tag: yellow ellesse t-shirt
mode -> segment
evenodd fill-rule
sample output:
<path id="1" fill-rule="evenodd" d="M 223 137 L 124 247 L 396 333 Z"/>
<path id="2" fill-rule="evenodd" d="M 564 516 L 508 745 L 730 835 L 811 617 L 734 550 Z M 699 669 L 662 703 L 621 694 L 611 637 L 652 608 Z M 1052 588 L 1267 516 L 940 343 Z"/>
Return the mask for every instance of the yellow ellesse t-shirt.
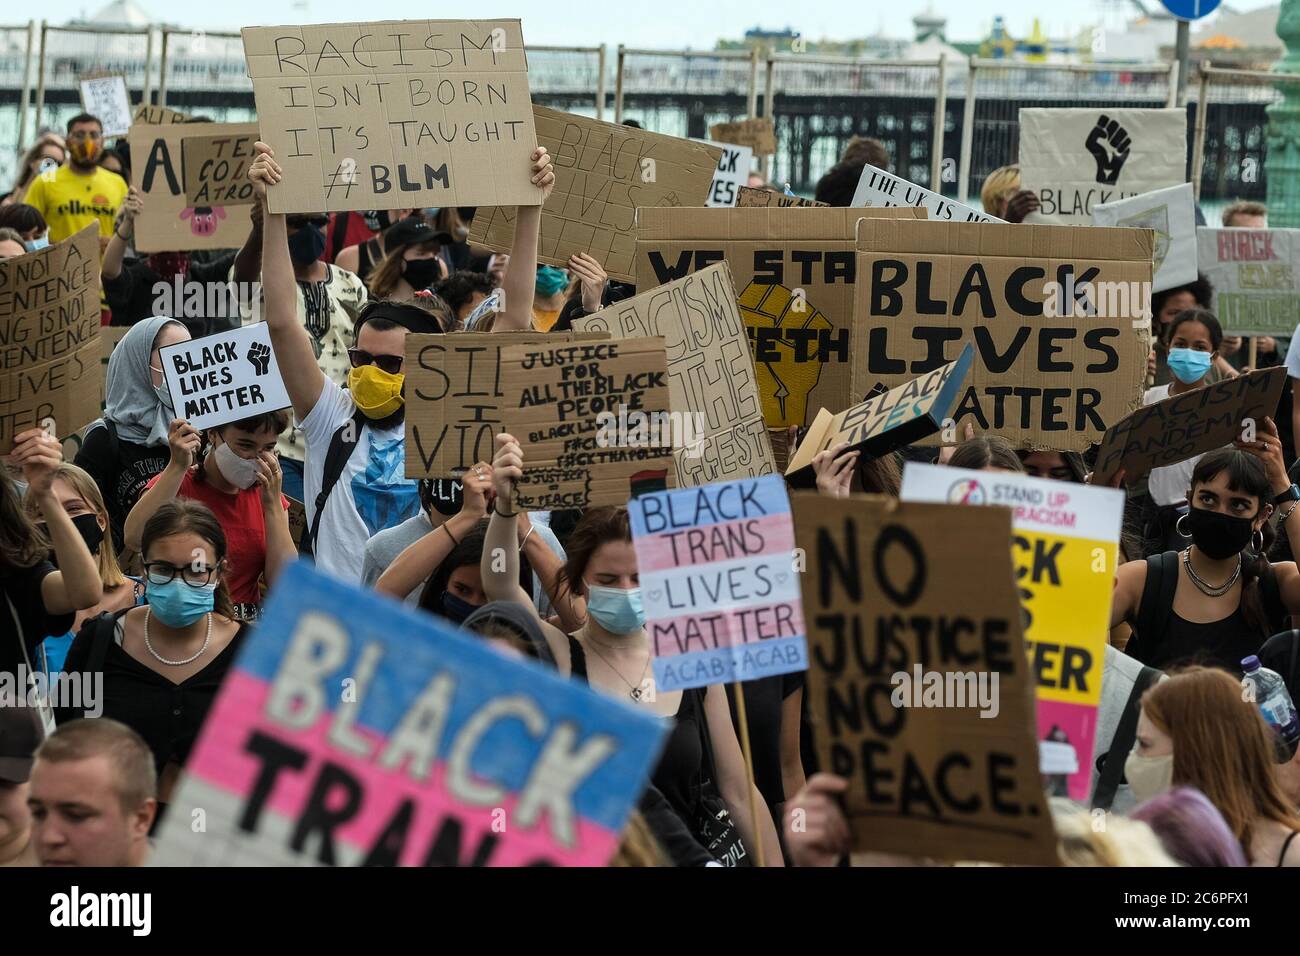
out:
<path id="1" fill-rule="evenodd" d="M 112 234 L 116 214 L 128 194 L 128 186 L 120 175 L 99 167 L 90 175 L 77 175 L 65 164 L 49 175 L 38 175 L 29 186 L 24 202 L 40 210 L 49 227 L 49 239 L 52 244 L 68 238 L 93 222 L 98 222 L 100 235 L 105 238 Z"/>

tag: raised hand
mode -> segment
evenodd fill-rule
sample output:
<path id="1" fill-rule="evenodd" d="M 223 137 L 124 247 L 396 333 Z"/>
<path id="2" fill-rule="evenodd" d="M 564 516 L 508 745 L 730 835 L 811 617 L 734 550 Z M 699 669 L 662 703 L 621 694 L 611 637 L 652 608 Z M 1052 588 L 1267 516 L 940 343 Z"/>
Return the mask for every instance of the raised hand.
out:
<path id="1" fill-rule="evenodd" d="M 495 436 L 498 450 L 492 466 L 492 479 L 498 501 L 511 502 L 514 483 L 522 478 L 522 466 L 523 458 L 521 448 L 514 437 L 506 432 Z"/>
<path id="2" fill-rule="evenodd" d="M 171 465 L 181 469 L 187 469 L 196 461 L 201 444 L 201 434 L 183 419 L 175 419 L 170 422 L 168 437 Z"/>
<path id="3" fill-rule="evenodd" d="M 283 177 L 283 172 L 280 166 L 274 161 L 274 152 L 270 146 L 258 140 L 254 146 L 257 157 L 248 169 L 248 178 L 253 184 L 255 193 L 260 200 L 265 200 L 269 186 L 279 183 Z"/>
<path id="4" fill-rule="evenodd" d="M 260 489 L 262 503 L 264 508 L 277 509 L 282 508 L 282 472 L 277 455 L 272 452 L 260 452 L 256 460 L 257 466 L 257 483 Z"/>
<path id="5" fill-rule="evenodd" d="M 586 312 L 593 313 L 601 310 L 604 291 L 608 277 L 600 262 L 591 256 L 584 253 L 577 253 L 570 257 L 569 266 L 571 272 L 579 277 L 581 284 L 582 307 Z"/>
<path id="6" fill-rule="evenodd" d="M 543 196 L 543 203 L 548 199 L 555 185 L 555 177 L 553 163 L 545 147 L 540 146 L 532 153 L 533 167 L 532 182 L 541 188 Z"/>
<path id="7" fill-rule="evenodd" d="M 1129 155 L 1131 142 L 1126 129 L 1120 125 L 1118 121 L 1109 119 L 1105 114 L 1101 114 L 1086 139 L 1085 146 L 1092 155 L 1096 164 L 1096 181 L 1101 184 L 1114 185 Z"/>
<path id="8" fill-rule="evenodd" d="M 63 461 L 62 447 L 58 440 L 39 427 L 15 435 L 12 449 L 9 456 L 9 462 L 20 470 L 32 496 L 44 496 L 50 492 L 56 470 Z"/>
<path id="9" fill-rule="evenodd" d="M 813 458 L 812 466 L 816 475 L 816 483 L 818 492 L 823 495 L 835 498 L 849 497 L 855 468 L 861 453 L 857 451 L 846 453 L 848 442 L 842 442 L 819 453 Z"/>
<path id="10" fill-rule="evenodd" d="M 479 462 L 461 477 L 463 493 L 462 514 L 468 514 L 476 520 L 486 516 L 489 496 L 493 487 L 493 467 L 485 462 Z"/>

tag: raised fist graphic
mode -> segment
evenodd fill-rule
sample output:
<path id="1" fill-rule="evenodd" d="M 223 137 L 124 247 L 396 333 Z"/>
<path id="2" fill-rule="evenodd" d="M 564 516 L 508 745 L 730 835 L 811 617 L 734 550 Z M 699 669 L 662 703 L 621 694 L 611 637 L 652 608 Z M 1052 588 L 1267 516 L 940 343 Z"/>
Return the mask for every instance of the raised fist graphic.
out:
<path id="1" fill-rule="evenodd" d="M 1115 121 L 1103 114 L 1098 117 L 1096 124 L 1087 137 L 1085 145 L 1096 162 L 1096 181 L 1101 184 L 1114 185 L 1129 155 L 1131 141 L 1125 128 Z"/>
<path id="2" fill-rule="evenodd" d="M 271 350 L 265 343 L 255 342 L 251 344 L 246 358 L 254 367 L 256 375 L 260 377 L 268 373 L 271 356 Z"/>

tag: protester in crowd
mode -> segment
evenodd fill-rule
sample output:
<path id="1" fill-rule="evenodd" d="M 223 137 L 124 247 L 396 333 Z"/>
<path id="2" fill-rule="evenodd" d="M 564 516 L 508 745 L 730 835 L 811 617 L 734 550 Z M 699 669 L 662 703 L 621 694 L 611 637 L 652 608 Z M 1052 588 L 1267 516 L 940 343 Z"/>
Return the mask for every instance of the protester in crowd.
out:
<path id="1" fill-rule="evenodd" d="M 48 226 L 39 210 L 25 203 L 16 203 L 0 207 L 0 228 L 10 228 L 19 234 L 26 251 L 35 252 L 49 245 Z"/>
<path id="2" fill-rule="evenodd" d="M 26 244 L 21 234 L 12 228 L 0 228 L 0 260 L 18 257 L 27 254 Z"/>
<path id="3" fill-rule="evenodd" d="M 24 155 L 18 167 L 18 176 L 5 204 L 23 203 L 26 191 L 37 176 L 46 173 L 51 174 L 68 160 L 68 152 L 65 139 L 54 131 L 48 131 L 40 135 Z"/>
<path id="4" fill-rule="evenodd" d="M 651 779 L 702 845 L 709 846 L 721 825 L 707 803 L 717 800 L 717 811 L 725 808 L 737 831 L 720 842 L 733 844 L 738 837 L 752 862 L 761 839 L 766 865 L 781 865 L 781 850 L 767 804 L 759 793 L 757 819 L 750 813 L 751 791 L 724 690 L 718 686 L 660 693 L 655 690 L 639 585 L 639 576 L 627 510 L 608 506 L 588 510 L 566 542 L 567 559 L 562 578 L 564 587 L 586 598 L 588 615 L 584 627 L 571 634 L 544 623 L 542 628 L 560 672 L 590 684 L 594 689 L 673 720 L 673 729 Z M 523 476 L 522 449 L 511 435 L 497 435 L 498 453 L 491 470 L 495 496 L 480 574 L 488 600 L 510 600 L 532 609 L 532 600 L 518 587 L 517 512 L 509 510 L 515 482 Z"/>
<path id="5" fill-rule="evenodd" d="M 1252 442 L 1235 441 L 1236 448 L 1217 450 L 1202 456 L 1191 476 L 1188 513 L 1178 521 L 1178 533 L 1191 538 L 1191 545 L 1181 553 L 1171 551 L 1119 566 L 1112 610 L 1112 625 L 1126 620 L 1135 630 L 1126 652 L 1146 664 L 1163 669 L 1176 662 L 1194 660 L 1239 672 L 1241 659 L 1256 652 L 1266 638 L 1284 629 L 1286 616 L 1300 612 L 1300 573 L 1293 562 L 1269 563 L 1267 554 L 1273 531 L 1267 522 L 1276 505 L 1281 507 L 1280 529 L 1285 528 L 1294 542 L 1300 529 L 1293 519 L 1300 490 L 1294 491 L 1282 461 L 1280 447 L 1271 419 L 1265 419 Z"/>
<path id="6" fill-rule="evenodd" d="M 118 209 L 126 198 L 127 184 L 121 177 L 99 166 L 98 160 L 103 148 L 103 131 L 99 118 L 83 112 L 70 119 L 67 126 L 68 162 L 49 173 L 33 178 L 22 200 L 37 209 L 49 225 L 49 240 L 56 243 L 68 238 L 92 223 L 98 223 L 102 248 L 112 233 Z"/>
<path id="7" fill-rule="evenodd" d="M 296 324 L 307 331 L 312 356 L 311 365 L 341 389 L 347 383 L 357 320 L 370 298 L 361 278 L 343 268 L 320 261 L 324 243 L 325 217 L 317 215 L 289 215 L 284 218 L 292 274 Z M 239 295 L 243 325 L 262 318 L 269 311 L 264 302 L 265 282 L 262 272 L 264 233 L 264 207 L 259 201 L 251 205 L 252 228 L 231 269 L 230 278 L 239 283 L 263 282 L 263 288 L 253 296 Z M 304 464 L 306 452 L 301 415 L 276 445 L 283 472 L 285 494 L 296 501 L 304 501 Z M 306 355 L 295 353 L 294 361 L 305 361 Z M 261 310 L 254 315 L 254 304 Z"/>
<path id="8" fill-rule="evenodd" d="M 1151 355 L 1148 359 L 1148 371 L 1153 385 L 1170 384 L 1174 377 L 1168 365 L 1168 354 L 1171 347 L 1170 332 L 1175 318 L 1185 311 L 1192 309 L 1209 310 L 1214 289 L 1205 277 L 1199 276 L 1194 282 L 1152 294 L 1151 307 L 1153 319 L 1152 330 L 1155 339 Z M 1220 355 L 1215 356 L 1210 370 L 1201 384 L 1212 384 L 1237 375 L 1236 370 Z"/>
<path id="9" fill-rule="evenodd" d="M 383 256 L 384 249 L 382 235 L 389 227 L 414 213 L 410 207 L 392 210 L 343 211 L 331 215 L 327 233 L 326 262 L 335 264 L 365 280 L 373 267 Z"/>
<path id="10" fill-rule="evenodd" d="M 101 490 L 109 512 L 113 548 L 122 551 L 124 521 L 150 479 L 165 468 L 169 459 L 168 441 L 169 423 L 175 416 L 172 400 L 163 372 L 160 349 L 191 339 L 190 333 L 181 322 L 164 316 L 155 316 L 133 325 L 111 352 L 106 375 L 106 403 L 103 417 L 90 425 L 74 463 L 89 473 Z"/>
<path id="11" fill-rule="evenodd" d="M 987 176 L 981 188 L 981 202 L 985 213 L 1010 223 L 1051 224 L 1061 224 L 1058 218 L 1041 212 L 1041 203 L 1036 193 L 1021 188 L 1020 167 L 1014 164 L 997 168 Z"/>
<path id="12" fill-rule="evenodd" d="M 1124 815 L 1135 806 L 1136 799 L 1123 776 L 1124 763 L 1134 744 L 1139 706 L 1142 695 L 1156 680 L 1165 679 L 1160 671 L 1143 664 L 1108 643 L 1104 648 L 1104 658 L 1094 737 L 1094 759 L 1090 779 L 1091 806 Z"/>
<path id="13" fill-rule="evenodd" d="M 32 818 L 28 802 L 30 773 L 34 754 L 43 739 L 42 723 L 36 708 L 6 701 L 0 706 L 0 868 L 40 865 L 32 839 Z"/>
<path id="14" fill-rule="evenodd" d="M 225 576 L 236 620 L 255 621 L 260 612 L 263 587 L 270 588 L 281 570 L 298 555 L 288 525 L 288 502 L 281 492 L 281 471 L 273 449 L 288 424 L 288 413 L 276 410 L 207 430 L 203 435 L 182 419 L 172 420 L 169 430 L 170 461 L 165 469 L 149 481 L 146 490 L 128 516 L 123 533 L 127 549 L 138 552 L 144 528 L 161 505 L 172 500 L 193 499 L 206 505 L 219 521 L 229 546 Z"/>
<path id="15" fill-rule="evenodd" d="M 130 180 L 130 171 L 126 156 L 120 147 L 116 146 L 104 149 L 99 158 L 98 163 L 102 168 L 119 176 L 129 184 Z"/>
<path id="16" fill-rule="evenodd" d="M 996 472 L 1025 473 L 1025 468 L 1013 445 L 1006 439 L 996 435 L 989 435 L 970 438 L 958 445 L 946 463 L 951 467 Z"/>
<path id="17" fill-rule="evenodd" d="M 1157 684 L 1144 694 L 1137 732 L 1137 743 L 1126 764 L 1126 775 L 1138 799 L 1145 801 L 1181 784 L 1201 791 L 1220 812 L 1252 866 L 1300 866 L 1300 816 L 1282 792 L 1274 775 L 1272 733 L 1254 703 L 1244 700 L 1240 682 L 1217 668 L 1190 667 Z"/>
<path id="18" fill-rule="evenodd" d="M 1223 335 L 1219 322 L 1210 311 L 1199 308 L 1190 308 L 1178 313 L 1168 326 L 1165 334 L 1168 347 L 1165 361 L 1174 378 L 1169 383 L 1151 387 L 1144 392 L 1143 405 L 1152 405 L 1173 396 L 1188 393 L 1208 384 L 1214 360 L 1218 357 Z M 1185 511 L 1191 475 L 1200 456 L 1194 456 L 1178 463 L 1153 468 L 1145 481 L 1145 488 L 1136 486 L 1130 511 L 1141 523 L 1144 530 L 1146 554 L 1157 553 L 1180 546 L 1175 524 Z"/>
<path id="19" fill-rule="evenodd" d="M 548 265 L 539 265 L 537 269 L 536 288 L 532 309 L 533 327 L 536 331 L 549 332 L 554 327 L 569 296 L 570 279 L 568 273 L 563 269 Z"/>
<path id="20" fill-rule="evenodd" d="M 883 170 L 889 170 L 890 158 L 884 143 L 872 138 L 854 136 L 850 140 L 837 163 L 823 175 L 817 184 L 814 199 L 832 206 L 843 207 L 850 206 L 864 167 L 867 163 Z"/>
<path id="21" fill-rule="evenodd" d="M 1020 460 L 1026 474 L 1030 476 L 1075 483 L 1084 483 L 1087 476 L 1087 469 L 1082 456 L 1076 452 L 1066 452 L 1050 450 L 1036 450 L 1018 449 L 1016 453 Z"/>
<path id="22" fill-rule="evenodd" d="M 1090 811 L 1066 801 L 1053 799 L 1051 803 L 1053 823 L 1057 836 L 1058 852 L 1062 865 L 1074 867 L 1174 867 L 1180 864 L 1167 853 L 1156 834 L 1146 823 L 1117 816 L 1107 817 L 1105 827 L 1098 827 Z"/>
<path id="23" fill-rule="evenodd" d="M 1256 201 L 1238 200 L 1225 207 L 1221 217 L 1222 225 L 1227 228 L 1267 229 L 1267 207 L 1262 203 Z"/>
<path id="24" fill-rule="evenodd" d="M 111 719 L 79 720 L 63 724 L 37 748 L 30 773 L 28 800 L 32 824 L 31 842 L 41 866 L 136 867 L 145 865 L 150 850 L 148 836 L 158 809 L 154 761 L 144 740 L 130 727 Z"/>
<path id="25" fill-rule="evenodd" d="M 154 252 L 141 257 L 131 255 L 135 234 L 135 222 L 144 209 L 145 200 L 142 193 L 132 185 L 120 211 L 118 223 L 107 245 L 101 265 L 101 276 L 105 297 L 112 314 L 111 325 L 130 326 L 157 314 L 160 300 L 171 304 L 170 312 L 197 337 L 239 325 L 238 303 L 227 289 L 226 278 L 230 265 L 228 256 L 200 262 L 189 252 Z M 202 283 L 202 295 L 187 294 L 185 282 Z M 179 299 L 175 291 L 179 281 L 182 293 Z"/>
<path id="26" fill-rule="evenodd" d="M 360 580 L 365 541 L 382 529 L 395 526 L 416 514 L 419 506 L 415 483 L 405 478 L 405 447 L 403 377 L 404 337 L 409 332 L 441 332 L 441 323 L 418 296 L 410 303 L 372 302 L 358 318 L 346 392 L 323 374 L 310 359 L 312 340 L 292 314 L 292 283 L 286 217 L 265 213 L 266 235 L 263 269 L 267 324 L 285 384 L 307 444 L 305 496 L 309 526 L 307 544 L 321 569 L 352 582 Z M 501 329 L 526 329 L 531 306 L 541 206 L 518 206 L 514 244 L 520 267 L 506 274 L 507 306 L 498 318 Z M 283 174 L 268 146 L 257 143 L 258 156 L 248 171 L 261 207 L 268 187 L 281 181 Z M 544 201 L 555 184 L 550 158 L 540 147 L 532 155 L 533 177 Z M 326 472 L 332 458 L 336 471 Z"/>
<path id="27" fill-rule="evenodd" d="M 493 280 L 485 274 L 466 270 L 458 270 L 434 286 L 433 290 L 436 295 L 448 304 L 456 318 L 455 328 L 463 328 L 466 319 L 496 287 Z"/>
<path id="28" fill-rule="evenodd" d="M 402 219 L 385 233 L 385 255 L 365 280 L 371 297 L 398 302 L 410 301 L 417 292 L 425 290 L 446 277 L 445 266 L 439 255 L 443 243 L 452 241 L 449 233 L 439 233 L 421 218 Z"/>
<path id="29" fill-rule="evenodd" d="M 46 673 L 53 674 L 60 671 L 75 636 L 85 622 L 102 613 L 113 612 L 143 603 L 144 587 L 142 580 L 127 577 L 121 570 L 109 534 L 109 516 L 98 486 L 87 472 L 73 464 L 63 463 L 55 470 L 51 490 L 83 540 L 89 552 L 96 560 L 103 591 L 102 599 L 91 607 L 78 610 L 70 630 L 64 635 L 47 637 L 40 647 Z M 48 534 L 36 497 L 29 491 L 25 503 L 27 513 L 42 534 Z"/>
<path id="30" fill-rule="evenodd" d="M 449 274 L 459 270 L 486 271 L 492 257 L 491 252 L 485 248 L 477 249 L 469 243 L 470 225 L 476 213 L 476 207 L 443 207 L 435 209 L 424 209 L 424 216 L 438 234 L 446 233 L 451 238 L 442 244 L 439 255 L 446 268 L 444 273 Z"/>
<path id="31" fill-rule="evenodd" d="M 180 499 L 161 505 L 145 524 L 142 536 L 147 605 L 98 617 L 82 628 L 68 654 L 65 670 L 71 675 L 102 675 L 101 715 L 120 721 L 139 733 L 152 752 L 159 776 L 158 800 L 166 804 L 206 717 L 250 625 L 236 620 L 227 583 L 228 551 L 225 533 L 212 511 L 198 501 Z M 60 720 L 83 716 L 66 707 L 60 711 Z"/>
<path id="32" fill-rule="evenodd" d="M 1218 809 L 1198 790 L 1184 786 L 1176 786 L 1147 800 L 1128 815 L 1130 819 L 1145 822 L 1154 831 L 1167 853 L 1183 866 L 1200 867 L 1246 867 L 1248 863 L 1239 843 Z"/>
<path id="33" fill-rule="evenodd" d="M 18 674 L 20 664 L 33 674 L 37 649 L 47 637 L 68 632 L 78 610 L 94 607 L 104 598 L 98 565 L 53 486 L 63 460 L 59 442 L 37 427 L 16 434 L 6 463 L 21 471 L 31 511 L 24 509 L 22 497 L 6 468 L 0 468 L 0 590 L 5 601 L 0 606 L 0 674 Z M 33 516 L 44 523 L 44 531 L 38 528 Z"/>

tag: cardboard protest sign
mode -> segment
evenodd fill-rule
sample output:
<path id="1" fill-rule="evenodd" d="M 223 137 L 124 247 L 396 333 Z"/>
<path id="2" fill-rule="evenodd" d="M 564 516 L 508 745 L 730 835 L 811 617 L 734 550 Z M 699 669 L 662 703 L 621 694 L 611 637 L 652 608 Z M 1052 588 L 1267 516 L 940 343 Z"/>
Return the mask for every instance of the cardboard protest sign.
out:
<path id="1" fill-rule="evenodd" d="M 188 122 L 189 115 L 165 107 L 146 103 L 143 103 L 136 107 L 132 117 L 132 124 L 138 123 L 146 125 L 162 125 Z"/>
<path id="2" fill-rule="evenodd" d="M 902 501 L 1007 506 L 1012 510 L 1014 535 L 1012 549 L 1024 618 L 1026 648 L 1036 692 L 1041 771 L 1052 779 L 1053 794 L 1084 802 L 1089 798 L 1099 702 L 1125 496 L 1120 490 L 1006 473 L 994 473 L 908 462 L 903 472 Z"/>
<path id="3" fill-rule="evenodd" d="M 795 196 L 787 195 L 768 189 L 743 186 L 737 188 L 737 207 L 777 207 L 781 208 L 792 207 L 828 207 L 827 203 Z"/>
<path id="4" fill-rule="evenodd" d="M 753 152 L 750 148 L 719 143 L 710 143 L 722 150 L 705 205 L 711 207 L 734 207 L 737 203 L 738 189 L 747 183 L 753 160 Z"/>
<path id="5" fill-rule="evenodd" d="M 910 208 L 724 209 L 655 209 L 639 209 L 636 248 L 636 287 L 642 292 L 726 260 L 733 274 L 741 314 L 749 334 L 765 421 L 770 430 L 808 424 L 818 407 L 845 408 L 866 396 L 865 390 L 855 398 L 851 389 L 850 354 L 861 357 L 866 345 L 852 342 L 855 268 L 854 229 L 859 217 L 920 218 L 925 211 Z"/>
<path id="6" fill-rule="evenodd" d="M 520 21 L 506 20 L 418 20 L 293 26 L 245 27 L 241 31 L 259 119 L 286 178 L 267 192 L 272 213 L 335 211 L 440 206 L 539 205 L 542 193 L 531 182 L 531 154 L 537 146 Z"/>
<path id="7" fill-rule="evenodd" d="M 593 315 L 574 320 L 574 329 L 586 332 L 605 332 L 619 339 L 660 336 L 664 337 L 672 407 L 687 432 L 674 450 L 678 486 L 683 487 L 774 473 L 775 461 L 762 416 L 757 379 L 727 262 L 717 263 L 699 272 L 619 302 Z"/>
<path id="8" fill-rule="evenodd" d="M 1194 282 L 1197 277 L 1197 254 L 1194 192 L 1190 182 L 1113 202 L 1095 205 L 1092 214 L 1093 226 L 1147 228 L 1153 231 L 1155 239 L 1153 254 L 1154 273 L 1152 291 L 1157 292 Z"/>
<path id="9" fill-rule="evenodd" d="M 165 347 L 160 352 L 161 364 L 177 415 L 200 431 L 291 406 L 271 344 L 269 326 L 261 322 Z"/>
<path id="10" fill-rule="evenodd" d="M 709 134 L 711 141 L 749 147 L 756 156 L 774 155 L 777 148 L 773 120 L 769 117 L 760 117 L 731 122 L 718 123 L 711 126 Z"/>
<path id="11" fill-rule="evenodd" d="M 132 110 L 124 76 L 120 74 L 100 74 L 80 77 L 79 82 L 82 110 L 100 119 L 105 139 L 124 136 L 132 123 Z"/>
<path id="12" fill-rule="evenodd" d="M 501 433 L 505 407 L 518 395 L 508 395 L 502 381 L 501 352 L 504 346 L 606 340 L 606 333 L 460 332 L 448 334 L 412 334 L 405 336 L 405 390 L 406 478 L 448 478 L 459 475 L 481 461 L 492 461 L 496 454 L 495 435 Z"/>
<path id="13" fill-rule="evenodd" d="M 974 208 L 947 198 L 867 163 L 863 170 L 850 205 L 854 207 L 892 207 L 907 206 L 927 209 L 929 219 L 940 221 L 973 222 L 1004 222 Z"/>
<path id="14" fill-rule="evenodd" d="M 287 498 L 289 505 L 287 512 L 291 537 L 296 547 L 300 544 L 302 537 L 310 529 L 306 517 L 305 504 L 293 498 Z"/>
<path id="15" fill-rule="evenodd" d="M 140 252 L 185 251 L 242 247 L 250 228 L 248 209 L 227 208 L 224 203 L 197 205 L 190 203 L 186 195 L 183 140 L 228 137 L 258 136 L 257 123 L 229 124 L 205 124 L 171 123 L 152 125 L 137 123 L 130 128 L 128 139 L 132 157 L 132 184 L 144 194 L 144 207 L 134 223 L 134 248 Z"/>
<path id="16" fill-rule="evenodd" d="M 773 676 L 808 669 L 799 579 L 794 567 L 794 532 L 786 487 L 779 475 L 641 495 L 628 503 L 657 691 L 664 692 Z"/>
<path id="17" fill-rule="evenodd" d="M 1212 308 L 1227 334 L 1291 336 L 1300 324 L 1300 229 L 1293 229 L 1197 228 L 1197 261 L 1200 270 L 1214 286 Z"/>
<path id="18" fill-rule="evenodd" d="M 837 414 L 821 408 L 785 471 L 787 479 L 797 486 L 814 487 L 817 480 L 812 468 L 813 459 L 820 453 L 844 443 L 848 444 L 847 452 L 858 450 L 868 457 L 878 458 L 941 430 L 963 391 L 974 357 L 973 345 L 966 344 L 957 360 Z"/>
<path id="19" fill-rule="evenodd" d="M 1264 418 L 1274 416 L 1288 374 L 1285 367 L 1271 367 L 1208 385 L 1141 407 L 1108 428 L 1098 450 L 1093 476 L 1094 484 L 1106 484 L 1123 468 L 1128 482 L 1141 479 L 1153 469 L 1178 463 L 1232 443 L 1251 420 L 1260 428 Z"/>
<path id="20" fill-rule="evenodd" d="M 1056 843 L 1041 784 L 1034 730 L 1032 681 L 1023 649 L 1021 618 L 1011 558 L 1011 513 L 1005 509 L 906 504 L 875 496 L 834 499 L 800 491 L 792 496 L 796 544 L 809 561 L 801 580 L 809 659 L 804 696 L 820 769 L 845 777 L 850 784 L 843 800 L 855 850 L 897 853 L 909 856 L 1040 865 L 1055 863 Z"/>
<path id="21" fill-rule="evenodd" d="M 1022 188 L 1038 194 L 1041 213 L 1078 226 L 1089 223 L 1093 207 L 1186 182 L 1187 144 L 1187 114 L 1183 108 L 1088 108 L 1021 108 L 1019 112 L 1019 160 Z"/>
<path id="22" fill-rule="evenodd" d="M 258 134 L 253 131 L 241 134 L 197 137 L 187 137 L 182 140 L 182 161 L 184 186 L 187 203 L 194 207 L 247 205 L 255 201 L 252 183 L 246 173 L 254 158 L 254 146 Z"/>
<path id="23" fill-rule="evenodd" d="M 553 193 L 542 210 L 539 262 L 563 267 L 576 252 L 587 253 L 600 261 L 610 278 L 632 283 L 638 207 L 703 206 L 721 157 L 720 147 L 534 106 L 538 143 L 548 149 L 553 160 L 556 179 Z M 498 252 L 510 252 L 514 233 L 514 209 L 495 199 L 491 208 L 477 211 L 469 238 Z"/>
<path id="24" fill-rule="evenodd" d="M 504 429 L 520 442 L 525 470 L 515 489 L 515 507 L 530 511 L 584 508 L 606 504 L 622 505 L 636 495 L 676 487 L 676 475 L 672 456 L 673 430 L 664 339 L 658 337 L 563 345 L 522 345 L 505 347 L 501 353 L 501 384 L 506 396 Z"/>
<path id="25" fill-rule="evenodd" d="M 59 438 L 66 437 L 99 417 L 103 390 L 98 226 L 92 224 L 65 240 L 32 253 L 0 260 L 0 456 L 11 452 L 14 436 L 31 428 L 44 427 Z"/>
<path id="26" fill-rule="evenodd" d="M 1146 230 L 865 219 L 859 225 L 856 298 L 857 360 L 853 365 L 853 393 L 864 394 L 880 383 L 889 389 L 954 359 L 965 343 L 973 342 L 977 352 L 969 385 L 954 414 L 959 433 L 968 420 L 979 434 L 997 433 L 1020 447 L 1081 451 L 1141 402 L 1150 342 L 1151 233 Z"/>
<path id="27" fill-rule="evenodd" d="M 257 626 L 222 684 L 161 830 L 151 864 L 165 866 L 453 866 L 606 865 L 661 747 L 664 722 L 645 711 L 629 707 L 522 658 L 511 658 L 447 622 L 347 585 L 298 562 L 284 570 Z M 203 809 L 207 830 L 196 833 L 190 824 L 198 807 Z"/>

